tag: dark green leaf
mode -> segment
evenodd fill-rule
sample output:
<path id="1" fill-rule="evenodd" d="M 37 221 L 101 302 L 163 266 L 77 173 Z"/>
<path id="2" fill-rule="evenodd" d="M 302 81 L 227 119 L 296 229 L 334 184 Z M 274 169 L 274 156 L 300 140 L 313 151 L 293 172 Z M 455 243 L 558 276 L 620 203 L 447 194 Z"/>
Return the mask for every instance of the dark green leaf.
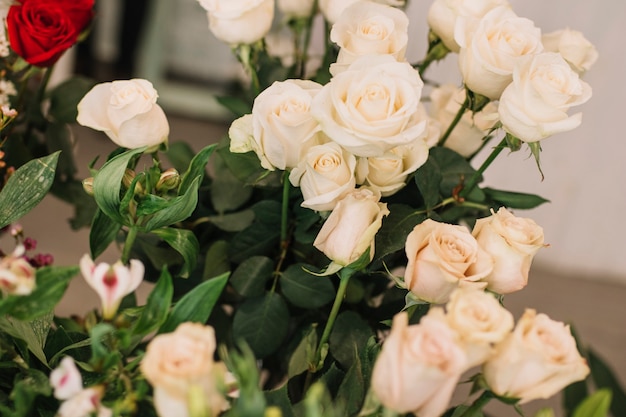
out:
<path id="1" fill-rule="evenodd" d="M 26 214 L 40 202 L 47 193 L 53 183 L 59 152 L 56 152 L 45 157 L 31 160 L 16 170 L 11 176 L 4 187 L 0 192 L 0 228 L 1 228 L 17 220 Z"/>
<path id="2" fill-rule="evenodd" d="M 506 207 L 517 209 L 531 209 L 550 201 L 538 195 L 524 193 L 499 190 L 488 188 L 482 188 L 487 197 Z"/>
<path id="3" fill-rule="evenodd" d="M 106 215 L 98 208 L 94 216 L 89 236 L 89 242 L 91 255 L 92 259 L 95 259 L 102 254 L 115 239 L 121 228 L 121 224 Z"/>
<path id="4" fill-rule="evenodd" d="M 583 381 L 579 381 L 569 385 L 563 391 L 563 405 L 564 411 L 566 416 L 571 417 L 574 411 L 581 402 L 587 397 L 589 393 L 586 382 L 584 379 Z"/>
<path id="5" fill-rule="evenodd" d="M 162 239 L 182 256 L 184 260 L 184 264 L 182 269 L 179 274 L 182 278 L 187 278 L 191 272 L 195 269 L 197 260 L 197 255 L 199 252 L 199 244 L 195 236 L 192 231 L 186 229 L 168 228 L 164 228 L 160 229 L 154 230 L 150 233 L 152 233 L 158 236 Z"/>
<path id="6" fill-rule="evenodd" d="M 605 388 L 599 390 L 588 397 L 578 406 L 574 412 L 573 417 L 607 417 L 611 403 L 612 394 L 611 389 Z"/>
<path id="7" fill-rule="evenodd" d="M 252 196 L 253 187 L 245 184 L 234 175 L 226 166 L 222 158 L 216 158 L 214 164 L 215 172 L 220 173 L 213 179 L 210 190 L 211 200 L 213 207 L 218 213 L 222 213 L 238 209 L 241 206 Z"/>
<path id="8" fill-rule="evenodd" d="M 269 258 L 261 256 L 255 256 L 245 260 L 236 268 L 231 277 L 230 282 L 239 294 L 246 297 L 253 297 L 263 295 L 267 281 L 272 278 L 274 267 L 274 262 Z"/>
<path id="9" fill-rule="evenodd" d="M 206 281 L 200 284 L 183 296 L 176 304 L 171 313 L 165 322 L 159 329 L 158 333 L 166 333 L 174 331 L 179 324 L 188 321 L 201 323 L 205 323 L 210 315 L 228 279 L 228 272 L 219 276 Z"/>
<path id="10" fill-rule="evenodd" d="M 186 172 L 182 176 L 181 183 L 179 187 L 179 194 L 186 194 L 191 187 L 192 189 L 197 178 L 200 177 L 199 181 L 201 182 L 205 174 L 206 165 L 210 157 L 216 148 L 217 144 L 213 144 L 204 148 L 194 156 Z"/>
<path id="11" fill-rule="evenodd" d="M 287 300 L 296 306 L 309 309 L 318 308 L 332 301 L 335 295 L 335 289 L 329 277 L 313 275 L 306 270 L 315 270 L 314 267 L 302 264 L 292 264 L 280 275 L 280 283 L 282 292 Z"/>
<path id="12" fill-rule="evenodd" d="M 217 96 L 216 99 L 220 104 L 232 112 L 236 117 L 240 117 L 251 112 L 251 108 L 249 103 L 242 99 L 238 97 L 228 96 Z"/>
<path id="13" fill-rule="evenodd" d="M 310 369 L 310 364 L 315 361 L 314 355 L 318 344 L 317 326 L 311 325 L 309 329 L 303 336 L 296 348 L 289 358 L 288 369 L 288 375 L 290 378 Z"/>
<path id="14" fill-rule="evenodd" d="M 424 203 L 427 209 L 431 209 L 441 200 L 439 189 L 442 178 L 440 168 L 434 160 L 434 157 L 429 157 L 427 161 L 420 167 L 418 169 L 415 174 L 415 181 L 424 201 Z"/>
<path id="15" fill-rule="evenodd" d="M 206 254 L 203 274 L 202 276 L 204 280 L 230 271 L 230 264 L 227 253 L 228 243 L 225 241 L 221 240 L 213 243 L 210 247 Z"/>
<path id="16" fill-rule="evenodd" d="M 211 223 L 220 229 L 229 232 L 239 232 L 250 226 L 255 217 L 253 210 L 245 210 L 239 212 L 228 214 L 212 216 L 209 216 L 208 219 Z"/>
<path id="17" fill-rule="evenodd" d="M 613 398 L 610 409 L 613 416 L 626 416 L 626 393 L 613 372 L 609 367 L 595 352 L 590 349 L 588 352 L 588 360 L 592 378 L 598 388 L 609 388 L 612 392 Z"/>
<path id="18" fill-rule="evenodd" d="M 172 302 L 173 292 L 173 287 L 172 278 L 168 272 L 167 268 L 163 268 L 159 279 L 149 295 L 147 299 L 146 304 L 132 330 L 134 335 L 140 336 L 144 336 L 161 326 L 167 317 L 168 312 Z"/>
<path id="19" fill-rule="evenodd" d="M 447 148 L 441 147 L 430 148 L 429 159 L 433 157 L 433 161 L 439 169 L 441 176 L 440 192 L 445 196 L 451 196 L 453 189 L 469 179 L 473 175 L 475 171 L 467 160 L 459 154 Z"/>
<path id="20" fill-rule="evenodd" d="M 269 391 L 264 391 L 267 406 L 273 406 L 278 407 L 281 411 L 281 417 L 296 417 L 296 416 L 292 407 L 291 401 L 288 395 L 288 384 L 284 384 L 281 388 L 275 390 Z"/>
<path id="21" fill-rule="evenodd" d="M 95 200 L 99 207 L 107 216 L 121 224 L 128 225 L 128 219 L 120 214 L 120 192 L 122 185 L 122 179 L 129 163 L 134 157 L 143 153 L 145 147 L 126 151 L 112 158 L 104 164 L 94 177 L 94 184 L 93 182 Z"/>
<path id="22" fill-rule="evenodd" d="M 109 362 L 111 357 L 111 351 L 107 343 L 105 343 L 105 339 L 107 338 L 115 332 L 115 328 L 109 323 L 99 323 L 90 329 L 90 336 L 92 352 L 92 361 L 96 363 L 102 363 Z"/>
<path id="23" fill-rule="evenodd" d="M 31 352 L 45 365 L 47 365 L 47 359 L 43 349 L 52 320 L 52 313 L 48 313 L 45 317 L 29 321 L 19 320 L 13 317 L 6 315 L 0 315 L 0 331 L 10 335 L 14 338 L 25 341 L 25 347 Z"/>
<path id="24" fill-rule="evenodd" d="M 239 263 L 252 256 L 261 255 L 268 255 L 278 247 L 278 242 L 280 237 L 281 207 L 280 202 L 267 200 L 256 204 L 253 208 L 255 215 L 255 219 L 252 225 L 243 231 L 234 236 L 229 247 L 229 255 L 232 261 Z"/>
<path id="25" fill-rule="evenodd" d="M 424 221 L 428 217 L 408 205 L 389 205 L 390 214 L 384 220 L 381 228 L 376 236 L 376 241 L 375 245 L 376 251 L 375 255 L 376 259 L 380 259 L 388 255 L 403 249 L 406 242 L 406 238 L 416 225 Z"/>
<path id="26" fill-rule="evenodd" d="M 343 408 L 341 415 L 356 415 L 361 408 L 364 401 L 366 390 L 364 376 L 362 372 L 361 363 L 358 356 L 357 347 L 353 346 L 355 350 L 354 355 L 355 359 L 352 365 L 349 369 L 340 387 L 335 401 L 340 404 Z"/>
<path id="27" fill-rule="evenodd" d="M 52 118 L 58 122 L 73 123 L 76 121 L 77 113 L 77 106 L 80 101 L 91 88 L 96 84 L 95 80 L 79 76 L 75 76 L 58 85 L 49 93 L 50 101 L 50 106 L 49 113 Z"/>
<path id="28" fill-rule="evenodd" d="M 21 320 L 33 320 L 47 314 L 52 311 L 64 294 L 67 287 L 70 281 L 78 272 L 78 267 L 43 267 L 36 270 L 36 287 L 30 294 L 21 296 L 8 296 L 0 301 L 0 315 L 5 314 Z"/>
<path id="29" fill-rule="evenodd" d="M 354 363 L 356 359 L 357 349 L 361 348 L 367 344 L 368 340 L 373 334 L 368 324 L 356 313 L 352 311 L 346 311 L 338 315 L 331 333 L 329 342 L 330 344 L 330 352 L 335 359 L 345 368 L 351 367 Z"/>
<path id="30" fill-rule="evenodd" d="M 200 177 L 197 177 L 186 190 L 185 194 L 176 197 L 168 201 L 166 206 L 162 207 L 159 211 L 149 217 L 147 221 L 141 226 L 141 231 L 148 232 L 160 228 L 172 225 L 188 218 L 192 213 L 196 207 L 198 199 L 198 190 Z"/>
<path id="31" fill-rule="evenodd" d="M 170 142 L 168 148 L 166 155 L 168 159 L 174 168 L 179 172 L 185 172 L 192 160 L 196 153 L 191 147 L 188 143 L 180 141 L 176 142 Z"/>
<path id="32" fill-rule="evenodd" d="M 268 174 L 268 171 L 261 167 L 258 156 L 254 152 L 240 153 L 234 153 L 229 151 L 228 145 L 224 146 L 220 146 L 217 150 L 218 154 L 223 160 L 225 164 L 238 179 L 246 184 L 255 184 L 262 178 Z"/>
<path id="33" fill-rule="evenodd" d="M 262 358 L 274 352 L 282 343 L 287 333 L 289 322 L 289 312 L 286 304 L 280 295 L 273 293 L 267 293 L 266 295 L 249 299 L 243 302 L 236 311 L 233 322 L 233 333 L 235 340 L 242 339 L 248 344 L 258 358 Z"/>

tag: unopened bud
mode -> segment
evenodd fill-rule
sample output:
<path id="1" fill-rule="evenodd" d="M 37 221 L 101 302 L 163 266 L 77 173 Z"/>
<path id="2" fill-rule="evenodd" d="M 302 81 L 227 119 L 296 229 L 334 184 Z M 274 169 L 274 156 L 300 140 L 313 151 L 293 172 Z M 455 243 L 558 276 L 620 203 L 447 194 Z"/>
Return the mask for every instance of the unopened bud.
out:
<path id="1" fill-rule="evenodd" d="M 162 173 L 156 185 L 156 191 L 168 191 L 174 189 L 178 187 L 181 181 L 180 175 L 176 169 L 170 168 Z"/>
<path id="2" fill-rule="evenodd" d="M 123 185 L 127 188 L 130 188 L 131 185 L 136 176 L 136 173 L 132 170 L 127 168 L 123 177 L 122 180 Z M 135 185 L 135 189 L 134 190 L 135 194 L 142 194 L 143 192 L 143 188 L 142 184 L 138 181 Z"/>
<path id="3" fill-rule="evenodd" d="M 88 177 L 90 178 L 87 178 L 82 181 L 82 185 L 84 190 L 88 195 L 93 196 L 94 194 L 94 186 L 93 188 L 94 178 L 92 177 Z"/>

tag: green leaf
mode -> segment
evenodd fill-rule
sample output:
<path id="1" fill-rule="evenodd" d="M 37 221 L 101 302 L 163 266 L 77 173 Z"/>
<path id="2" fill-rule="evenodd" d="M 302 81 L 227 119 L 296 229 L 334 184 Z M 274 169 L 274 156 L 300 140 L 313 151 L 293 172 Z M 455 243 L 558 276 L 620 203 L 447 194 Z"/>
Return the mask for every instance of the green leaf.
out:
<path id="1" fill-rule="evenodd" d="M 69 126 L 65 123 L 50 123 L 47 127 L 45 132 L 46 142 L 49 152 L 53 152 L 60 151 L 56 172 L 57 172 L 57 177 L 67 178 L 71 178 L 76 174 L 77 170 L 73 155 L 74 155 L 74 145 L 71 131 Z"/>
<path id="2" fill-rule="evenodd" d="M 537 412 L 534 417 L 556 417 L 552 408 L 543 408 Z"/>
<path id="3" fill-rule="evenodd" d="M 36 287 L 30 294 L 18 296 L 8 296 L 0 301 L 0 315 L 10 315 L 16 319 L 25 320 L 32 320 L 44 316 L 53 310 L 64 294 L 67 287 L 70 281 L 80 270 L 76 267 L 55 267 L 51 266 L 37 269 L 36 274 Z"/>
<path id="4" fill-rule="evenodd" d="M 411 207 L 406 205 L 389 205 L 390 214 L 383 220 L 382 226 L 377 234 L 375 243 L 376 251 L 375 256 L 378 261 L 385 256 L 403 249 L 408 235 L 416 225 L 424 221 L 428 217 Z"/>
<path id="5" fill-rule="evenodd" d="M 251 108 L 249 103 L 242 99 L 238 97 L 228 96 L 217 96 L 216 99 L 219 103 L 227 109 L 231 111 L 236 117 L 240 117 L 251 112 Z"/>
<path id="6" fill-rule="evenodd" d="M 590 348 L 587 355 L 592 378 L 598 388 L 607 388 L 611 390 L 613 397 L 610 408 L 613 416 L 626 416 L 626 394 L 615 375 L 606 363 L 593 351 Z"/>
<path id="7" fill-rule="evenodd" d="M 196 180 L 200 176 L 200 183 L 205 174 L 205 168 L 210 157 L 216 148 L 217 144 L 213 144 L 204 148 L 195 155 L 190 164 L 186 172 L 183 174 L 179 188 L 179 194 L 186 194 L 189 189 L 193 187 Z"/>
<path id="8" fill-rule="evenodd" d="M 264 391 L 265 398 L 267 406 L 273 406 L 279 408 L 281 412 L 281 417 L 296 417 L 288 393 L 288 384 L 283 384 L 281 388 L 275 390 L 269 391 Z M 270 414 L 266 412 L 264 416 L 269 416 Z"/>
<path id="9" fill-rule="evenodd" d="M 216 158 L 214 164 L 214 170 L 220 174 L 216 175 L 211 184 L 210 191 L 211 201 L 215 210 L 219 213 L 223 213 L 237 209 L 250 199 L 254 188 L 245 184 L 234 175 L 226 166 L 222 158 Z"/>
<path id="10" fill-rule="evenodd" d="M 11 413 L 11 417 L 32 416 L 33 406 L 35 399 L 38 395 L 46 396 L 50 396 L 52 391 L 48 378 L 44 373 L 38 370 L 30 368 L 17 375 L 14 382 L 14 386 L 11 395 L 14 401 L 15 413 Z"/>
<path id="11" fill-rule="evenodd" d="M 46 356 L 43 350 L 47 334 L 49 330 L 52 320 L 52 314 L 49 313 L 47 317 L 43 317 L 37 320 L 27 321 L 21 320 L 5 315 L 0 316 L 0 330 L 14 338 L 24 340 L 29 351 L 46 366 L 48 364 Z"/>
<path id="12" fill-rule="evenodd" d="M 356 356 L 357 349 L 361 348 L 366 345 L 372 334 L 370 327 L 356 312 L 350 311 L 345 311 L 338 315 L 329 339 L 330 352 L 335 359 L 345 368 L 351 367 L 358 358 Z"/>
<path id="13" fill-rule="evenodd" d="M 121 224 L 128 225 L 128 219 L 120 214 L 120 192 L 122 185 L 122 179 L 129 162 L 136 156 L 141 154 L 147 148 L 143 147 L 142 148 L 132 149 L 124 152 L 114 157 L 105 163 L 99 171 L 95 174 L 93 183 L 95 200 L 98 206 L 107 216 Z"/>
<path id="14" fill-rule="evenodd" d="M 280 295 L 273 293 L 268 293 L 263 296 L 248 299 L 241 304 L 235 313 L 233 321 L 233 335 L 235 340 L 242 339 L 247 343 L 254 352 L 257 358 L 262 358 L 267 356 L 272 353 L 281 346 L 287 333 L 289 322 L 289 312 L 286 304 Z"/>
<path id="15" fill-rule="evenodd" d="M 310 365 L 314 360 L 315 351 L 318 343 L 317 326 L 311 325 L 308 331 L 304 335 L 296 348 L 289 358 L 288 369 L 288 375 L 290 378 L 310 369 Z"/>
<path id="16" fill-rule="evenodd" d="M 26 214 L 42 200 L 50 188 L 54 179 L 59 153 L 59 151 L 45 157 L 31 160 L 16 170 L 11 176 L 4 187 L 0 192 L 0 228 L 1 228 L 17 220 Z"/>
<path id="17" fill-rule="evenodd" d="M 253 210 L 244 210 L 239 212 L 227 214 L 206 217 L 210 222 L 221 230 L 229 232 L 239 232 L 250 226 L 254 220 L 255 215 Z"/>
<path id="18" fill-rule="evenodd" d="M 153 331 L 163 324 L 166 319 L 172 302 L 173 292 L 173 287 L 172 278 L 167 269 L 163 268 L 159 279 L 149 295 L 147 299 L 146 304 L 132 330 L 134 335 L 143 336 Z"/>
<path id="19" fill-rule="evenodd" d="M 49 115 L 55 120 L 59 122 L 72 123 L 76 122 L 77 112 L 77 106 L 80 101 L 92 87 L 96 84 L 95 80 L 80 76 L 75 76 L 58 85 L 49 92 L 50 102 Z"/>
<path id="20" fill-rule="evenodd" d="M 121 224 L 105 215 L 103 211 L 98 208 L 94 216 L 90 230 L 89 239 L 90 250 L 92 259 L 95 259 L 102 254 L 115 239 L 122 226 Z"/>
<path id="21" fill-rule="evenodd" d="M 220 240 L 212 244 L 206 254 L 203 274 L 202 276 L 204 281 L 210 278 L 230 271 L 230 263 L 227 252 L 228 244 L 226 241 Z"/>
<path id="22" fill-rule="evenodd" d="M 286 299 L 296 306 L 309 309 L 314 309 L 325 305 L 334 299 L 335 293 L 335 288 L 328 276 L 319 276 L 310 274 L 307 270 L 314 270 L 315 268 L 311 266 L 303 264 L 292 264 L 281 275 L 279 280 L 282 292 Z"/>
<path id="23" fill-rule="evenodd" d="M 236 291 L 241 295 L 247 297 L 253 297 L 263 295 L 267 281 L 272 278 L 274 267 L 274 262 L 269 258 L 262 256 L 254 256 L 244 261 L 236 268 L 231 277 L 230 281 Z"/>
<path id="24" fill-rule="evenodd" d="M 198 199 L 198 190 L 200 179 L 199 175 L 186 190 L 184 194 L 170 200 L 158 211 L 154 214 L 142 225 L 140 229 L 145 232 L 149 232 L 162 227 L 169 226 L 187 219 L 192 213 L 196 207 Z"/>
<path id="25" fill-rule="evenodd" d="M 467 180 L 474 174 L 475 170 L 464 157 L 448 148 L 440 147 L 435 147 L 430 149 L 429 154 L 429 159 L 432 158 L 439 170 L 441 177 L 440 192 L 445 196 L 451 196 L 453 189 Z"/>
<path id="26" fill-rule="evenodd" d="M 587 382 L 583 380 L 571 384 L 564 388 L 562 397 L 564 412 L 566 416 L 571 417 L 574 411 L 577 407 L 589 394 L 587 386 Z"/>
<path id="27" fill-rule="evenodd" d="M 229 249 L 229 256 L 233 262 L 240 263 L 251 256 L 264 255 L 269 255 L 278 247 L 278 243 L 280 236 L 280 222 L 281 204 L 276 201 L 265 200 L 258 203 L 253 207 L 255 218 L 253 224 L 233 237 Z"/>
<path id="28" fill-rule="evenodd" d="M 361 408 L 364 401 L 366 390 L 365 382 L 361 367 L 361 363 L 358 356 L 357 347 L 353 346 L 355 350 L 354 355 L 355 359 L 352 365 L 349 369 L 344 379 L 341 384 L 335 401 L 343 407 L 342 415 L 356 415 Z"/>
<path id="29" fill-rule="evenodd" d="M 268 175 L 268 171 L 261 167 L 258 156 L 254 152 L 238 153 L 230 152 L 228 144 L 224 146 L 222 144 L 217 150 L 218 154 L 228 168 L 238 179 L 246 184 L 256 184 L 261 179 Z"/>
<path id="30" fill-rule="evenodd" d="M 187 278 L 191 272 L 195 269 L 197 260 L 197 255 L 199 252 L 199 244 L 195 236 L 192 231 L 186 229 L 168 228 L 170 227 L 154 230 L 151 232 L 162 239 L 182 256 L 184 260 L 184 264 L 182 270 L 178 273 L 182 278 Z"/>
<path id="31" fill-rule="evenodd" d="M 174 331 L 179 324 L 190 321 L 191 322 L 205 323 L 209 317 L 228 279 L 229 274 L 225 273 L 200 284 L 186 294 L 177 302 L 168 318 L 165 322 L 159 329 L 158 333 L 166 333 Z"/>
<path id="32" fill-rule="evenodd" d="M 418 168 L 415 174 L 415 181 L 424 201 L 425 206 L 429 210 L 437 204 L 441 199 L 439 191 L 439 187 L 442 179 L 440 168 L 434 160 L 434 156 L 429 158 L 422 166 Z"/>
<path id="33" fill-rule="evenodd" d="M 531 209 L 550 201 L 538 195 L 518 192 L 505 191 L 488 188 L 482 188 L 487 197 L 506 207 L 517 209 Z"/>
<path id="34" fill-rule="evenodd" d="M 172 166 L 179 172 L 185 172 L 187 169 L 196 153 L 191 147 L 188 143 L 180 141 L 176 142 L 169 142 L 168 149 L 166 155 Z"/>
<path id="35" fill-rule="evenodd" d="M 119 352 L 112 352 L 107 343 L 103 340 L 115 332 L 115 328 L 110 323 L 99 323 L 90 329 L 90 335 L 92 355 L 92 363 L 98 364 L 106 369 L 106 365 L 110 364 L 111 360 L 115 354 L 119 355 Z"/>
<path id="36" fill-rule="evenodd" d="M 574 412 L 573 417 L 607 417 L 611 403 L 612 394 L 610 389 L 605 388 L 599 390 L 590 396 L 584 399 Z"/>

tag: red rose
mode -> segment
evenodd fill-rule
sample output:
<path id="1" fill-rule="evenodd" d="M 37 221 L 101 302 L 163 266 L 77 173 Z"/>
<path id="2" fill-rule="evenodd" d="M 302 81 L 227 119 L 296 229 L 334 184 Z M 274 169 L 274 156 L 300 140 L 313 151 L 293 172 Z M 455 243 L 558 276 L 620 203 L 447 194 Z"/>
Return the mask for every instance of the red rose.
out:
<path id="1" fill-rule="evenodd" d="M 10 7 L 7 17 L 7 31 L 11 48 L 20 56 L 32 65 L 43 67 L 50 67 L 59 59 L 63 52 L 75 44 L 80 34 L 87 26 L 93 16 L 93 10 L 94 0 L 21 0 Z"/>

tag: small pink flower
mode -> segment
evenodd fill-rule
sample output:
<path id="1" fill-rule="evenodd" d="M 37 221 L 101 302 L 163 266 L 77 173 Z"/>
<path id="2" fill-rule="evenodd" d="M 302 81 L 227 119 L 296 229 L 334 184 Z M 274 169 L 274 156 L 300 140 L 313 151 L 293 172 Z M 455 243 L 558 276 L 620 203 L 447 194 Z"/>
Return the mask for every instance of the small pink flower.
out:
<path id="1" fill-rule="evenodd" d="M 66 400 L 78 394 L 83 388 L 81 375 L 76 366 L 72 357 L 66 356 L 60 363 L 58 367 L 53 370 L 50 375 L 50 382 L 54 390 L 54 397 L 60 400 Z"/>
<path id="2" fill-rule="evenodd" d="M 111 319 L 115 314 L 123 297 L 133 292 L 139 285 L 142 282 L 145 268 L 141 261 L 137 260 L 130 260 L 130 264 L 127 268 L 119 261 L 112 265 L 105 263 L 101 263 L 96 266 L 90 256 L 86 254 L 80 259 L 80 266 L 82 274 L 89 285 L 97 292 L 101 299 L 103 308 L 103 315 L 104 319 Z"/>

